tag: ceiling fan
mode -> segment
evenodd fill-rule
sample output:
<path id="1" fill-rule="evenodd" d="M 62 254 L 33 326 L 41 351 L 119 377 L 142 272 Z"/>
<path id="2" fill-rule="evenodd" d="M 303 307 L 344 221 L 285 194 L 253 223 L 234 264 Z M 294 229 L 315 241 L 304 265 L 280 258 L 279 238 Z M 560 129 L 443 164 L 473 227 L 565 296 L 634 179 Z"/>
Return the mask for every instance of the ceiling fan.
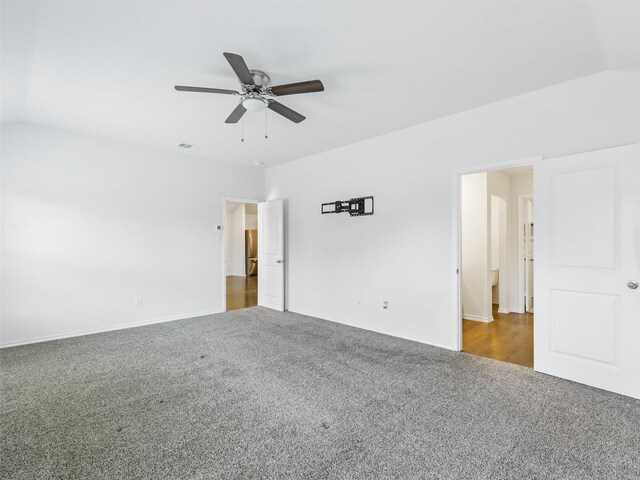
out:
<path id="1" fill-rule="evenodd" d="M 324 86 L 320 80 L 314 80 L 283 85 L 271 86 L 270 78 L 265 72 L 258 70 L 249 70 L 244 60 L 240 55 L 232 53 L 224 53 L 225 57 L 236 74 L 241 84 L 242 92 L 224 89 L 184 86 L 175 86 L 176 90 L 181 91 L 235 95 L 240 95 L 240 102 L 225 121 L 225 123 L 237 123 L 247 111 L 256 112 L 268 108 L 297 124 L 301 122 L 307 118 L 270 97 L 276 97 L 288 95 L 324 91 Z"/>

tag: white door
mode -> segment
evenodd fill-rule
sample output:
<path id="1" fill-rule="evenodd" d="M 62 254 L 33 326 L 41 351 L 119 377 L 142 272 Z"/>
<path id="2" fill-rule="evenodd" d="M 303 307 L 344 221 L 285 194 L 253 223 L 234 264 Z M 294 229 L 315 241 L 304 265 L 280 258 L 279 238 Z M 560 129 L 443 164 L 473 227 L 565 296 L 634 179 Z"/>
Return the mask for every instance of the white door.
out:
<path id="1" fill-rule="evenodd" d="M 640 399 L 640 350 L 637 346 L 640 336 L 640 289 L 634 289 L 634 281 L 640 281 L 640 144 L 557 158 L 535 165 L 536 231 L 536 300 L 534 368 L 539 371 L 630 396 Z"/>
<path id="2" fill-rule="evenodd" d="M 534 250 L 534 242 L 533 203 L 532 199 L 525 199 L 525 208 L 524 239 L 524 254 L 525 290 L 525 312 L 533 313 L 534 279 L 534 258 L 533 254 Z"/>
<path id="3" fill-rule="evenodd" d="M 258 204 L 258 305 L 284 312 L 284 209 L 283 200 L 275 200 Z"/>

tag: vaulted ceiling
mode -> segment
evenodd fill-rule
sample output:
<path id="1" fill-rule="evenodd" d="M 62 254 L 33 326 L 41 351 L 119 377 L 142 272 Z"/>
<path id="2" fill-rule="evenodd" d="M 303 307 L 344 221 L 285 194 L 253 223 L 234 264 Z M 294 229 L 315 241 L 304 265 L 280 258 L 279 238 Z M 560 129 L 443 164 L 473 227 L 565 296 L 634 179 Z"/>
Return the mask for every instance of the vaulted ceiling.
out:
<path id="1" fill-rule="evenodd" d="M 604 70 L 640 70 L 640 2 L 633 0 L 420 0 L 410 1 L 300 0 L 296 1 L 146 0 L 2 0 L 2 122 L 31 122 L 175 151 L 181 142 L 196 145 L 184 152 L 217 160 L 274 165 Z M 268 111 L 268 140 L 264 139 L 265 113 L 247 114 L 243 126 L 223 123 L 236 104 L 238 97 L 176 92 L 172 87 L 176 84 L 238 89 L 237 79 L 222 55 L 225 51 L 242 54 L 251 68 L 267 71 L 275 85 L 319 78 L 325 84 L 325 92 L 283 97 L 280 101 L 308 118 L 298 125 Z M 239 142 L 244 127 L 245 143 Z"/>

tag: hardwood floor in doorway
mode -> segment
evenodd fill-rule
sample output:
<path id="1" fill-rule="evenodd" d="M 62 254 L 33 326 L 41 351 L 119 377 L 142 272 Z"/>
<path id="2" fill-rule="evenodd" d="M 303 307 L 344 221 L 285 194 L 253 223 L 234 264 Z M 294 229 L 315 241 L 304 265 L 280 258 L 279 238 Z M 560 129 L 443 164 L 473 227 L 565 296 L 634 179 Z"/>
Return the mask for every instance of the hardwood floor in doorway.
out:
<path id="1" fill-rule="evenodd" d="M 494 322 L 486 323 L 468 320 L 463 320 L 463 351 L 488 358 L 516 364 L 531 368 L 533 367 L 533 321 L 534 315 L 529 313 L 520 314 L 516 313 L 503 314 L 497 312 L 497 306 L 493 308 Z"/>
<path id="2" fill-rule="evenodd" d="M 226 276 L 226 291 L 227 311 L 250 307 L 257 305 L 257 276 L 241 277 L 243 276 Z"/>

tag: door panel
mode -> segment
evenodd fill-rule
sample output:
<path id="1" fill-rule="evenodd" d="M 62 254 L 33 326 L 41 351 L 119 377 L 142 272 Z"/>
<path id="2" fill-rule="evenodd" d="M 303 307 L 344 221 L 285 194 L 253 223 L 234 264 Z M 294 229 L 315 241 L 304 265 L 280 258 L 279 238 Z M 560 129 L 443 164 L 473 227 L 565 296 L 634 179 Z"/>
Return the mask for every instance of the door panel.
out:
<path id="1" fill-rule="evenodd" d="M 258 204 L 258 305 L 284 312 L 284 206 L 282 200 L 276 200 Z"/>
<path id="2" fill-rule="evenodd" d="M 615 346 L 617 307 L 618 297 L 613 295 L 604 295 L 587 292 L 575 292 L 559 290 L 551 290 L 550 317 L 552 328 L 551 346 L 553 351 L 567 355 L 609 364 L 615 364 Z"/>
<path id="3" fill-rule="evenodd" d="M 557 158 L 539 163 L 535 168 L 536 228 L 536 303 L 534 368 L 539 371 L 631 396 L 640 398 L 640 349 L 636 346 L 640 338 L 640 290 L 629 289 L 626 282 L 640 278 L 640 144 Z"/>
<path id="4" fill-rule="evenodd" d="M 616 168 L 611 166 L 596 168 L 581 168 L 552 174 L 552 195 L 554 206 L 552 211 L 553 221 L 553 244 L 552 251 L 555 266 L 595 267 L 614 268 L 615 238 L 615 207 L 616 199 L 615 174 Z M 580 237 L 580 242 L 572 241 L 576 235 Z M 588 215 L 575 213 L 588 211 Z"/>

